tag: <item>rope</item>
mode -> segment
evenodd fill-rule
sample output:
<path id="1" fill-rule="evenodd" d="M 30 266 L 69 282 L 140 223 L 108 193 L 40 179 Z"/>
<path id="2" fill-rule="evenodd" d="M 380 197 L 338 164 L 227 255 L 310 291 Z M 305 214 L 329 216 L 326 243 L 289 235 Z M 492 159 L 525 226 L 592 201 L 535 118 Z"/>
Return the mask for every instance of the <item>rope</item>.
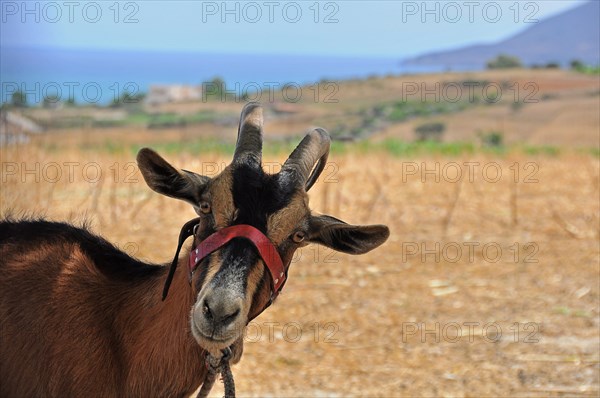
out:
<path id="1" fill-rule="evenodd" d="M 222 351 L 223 355 L 219 358 L 215 358 L 208 352 L 206 356 L 206 364 L 208 371 L 208 373 L 196 398 L 207 398 L 216 380 L 217 375 L 221 374 L 221 377 L 224 384 L 225 398 L 235 398 L 235 385 L 229 362 L 231 355 L 231 348 L 227 348 Z"/>
<path id="2" fill-rule="evenodd" d="M 215 382 L 217 373 L 213 372 L 209 369 L 209 372 L 205 379 L 199 392 L 197 396 L 197 398 L 207 398 Z"/>
<path id="3" fill-rule="evenodd" d="M 224 384 L 225 398 L 235 398 L 235 386 L 232 372 L 230 367 L 229 360 L 223 362 L 221 371 L 222 375 L 222 379 Z"/>

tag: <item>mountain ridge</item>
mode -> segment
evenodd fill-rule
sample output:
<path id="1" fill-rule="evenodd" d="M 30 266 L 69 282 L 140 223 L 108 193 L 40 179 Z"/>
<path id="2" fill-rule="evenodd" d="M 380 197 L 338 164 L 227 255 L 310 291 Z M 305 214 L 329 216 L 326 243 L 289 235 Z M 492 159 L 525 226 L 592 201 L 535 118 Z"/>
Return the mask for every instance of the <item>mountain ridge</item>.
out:
<path id="1" fill-rule="evenodd" d="M 545 19 L 526 29 L 504 40 L 489 44 L 477 44 L 459 48 L 428 53 L 402 61 L 401 65 L 408 66 L 440 65 L 450 69 L 463 68 L 467 66 L 479 68 L 485 67 L 486 62 L 500 54 L 506 54 L 520 58 L 525 65 L 542 64 L 550 62 L 556 62 L 564 65 L 576 59 L 596 66 L 600 61 L 600 1 L 593 0 L 582 5 Z"/>

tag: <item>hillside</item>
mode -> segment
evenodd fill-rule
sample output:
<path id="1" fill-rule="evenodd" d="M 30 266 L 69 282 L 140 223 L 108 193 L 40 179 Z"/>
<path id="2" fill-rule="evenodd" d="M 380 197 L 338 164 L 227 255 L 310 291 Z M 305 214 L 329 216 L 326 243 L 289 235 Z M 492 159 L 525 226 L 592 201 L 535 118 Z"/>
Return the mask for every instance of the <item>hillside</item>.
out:
<path id="1" fill-rule="evenodd" d="M 600 10 L 600 1 L 591 1 L 581 6 L 543 20 L 520 33 L 497 43 L 486 45 L 475 45 L 457 49 L 426 54 L 403 62 L 404 66 L 444 66 L 450 69 L 464 68 L 466 66 L 480 68 L 485 66 L 486 61 L 502 53 L 517 56 L 527 65 L 555 62 L 566 64 L 572 60 L 578 59 L 590 64 L 597 65 L 600 61 L 600 30 L 599 26 Z"/>
<path id="2" fill-rule="evenodd" d="M 442 141 L 480 143 L 480 133 L 499 132 L 507 145 L 546 145 L 567 148 L 599 148 L 600 104 L 600 81 L 597 76 L 556 69 L 511 69 L 489 71 L 418 75 L 390 76 L 363 80 L 341 81 L 332 88 L 323 87 L 321 101 L 317 102 L 309 96 L 294 104 L 286 104 L 278 95 L 273 102 L 269 102 L 267 92 L 259 96 L 266 108 L 265 113 L 270 125 L 270 135 L 265 139 L 284 142 L 303 133 L 308 125 L 324 126 L 336 140 L 376 141 L 394 138 L 409 143 L 416 139 L 415 130 L 418 126 L 431 122 L 443 123 L 445 127 Z M 48 129 L 49 136 L 62 132 L 87 131 L 88 144 L 113 140 L 121 144 L 143 140 L 179 143 L 186 140 L 212 139 L 225 143 L 235 143 L 236 117 L 240 106 L 239 102 L 194 101 L 156 106 L 138 106 L 130 108 L 67 107 L 60 109 L 29 108 L 23 111 L 25 115 Z M 467 84 L 474 85 L 473 98 L 470 98 Z M 455 99 L 455 90 L 457 86 L 461 89 L 459 97 Z M 418 90 L 408 92 L 409 88 Z"/>

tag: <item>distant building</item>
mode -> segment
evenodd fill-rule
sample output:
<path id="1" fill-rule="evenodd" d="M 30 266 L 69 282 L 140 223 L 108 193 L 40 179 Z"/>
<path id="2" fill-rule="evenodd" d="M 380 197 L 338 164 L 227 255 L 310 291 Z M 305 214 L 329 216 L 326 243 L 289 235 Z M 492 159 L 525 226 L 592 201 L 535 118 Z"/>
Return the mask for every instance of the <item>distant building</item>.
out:
<path id="1" fill-rule="evenodd" d="M 150 105 L 156 105 L 177 102 L 200 100 L 202 96 L 202 90 L 201 86 L 175 85 L 151 85 L 145 98 L 145 102 Z"/>
<path id="2" fill-rule="evenodd" d="M 29 141 L 29 136 L 35 134 L 39 134 L 43 132 L 43 128 L 33 121 L 21 115 L 14 112 L 0 111 L 0 147 L 8 144 L 25 143 Z"/>

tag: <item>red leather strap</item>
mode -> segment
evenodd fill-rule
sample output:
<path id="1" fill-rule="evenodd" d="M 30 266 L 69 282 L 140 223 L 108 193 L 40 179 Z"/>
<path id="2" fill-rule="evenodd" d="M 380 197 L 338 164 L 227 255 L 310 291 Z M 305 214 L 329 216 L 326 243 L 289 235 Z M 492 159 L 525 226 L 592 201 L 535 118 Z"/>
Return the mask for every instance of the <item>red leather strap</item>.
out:
<path id="1" fill-rule="evenodd" d="M 189 266 L 190 280 L 200 261 L 210 254 L 223 246 L 231 240 L 235 238 L 243 238 L 247 239 L 253 243 L 270 272 L 272 279 L 273 285 L 272 299 L 274 299 L 280 291 L 286 277 L 284 267 L 280 256 L 276 248 L 267 236 L 266 236 L 258 229 L 250 225 L 241 224 L 224 228 L 214 233 L 202 241 L 196 248 L 191 251 L 189 261 Z"/>

